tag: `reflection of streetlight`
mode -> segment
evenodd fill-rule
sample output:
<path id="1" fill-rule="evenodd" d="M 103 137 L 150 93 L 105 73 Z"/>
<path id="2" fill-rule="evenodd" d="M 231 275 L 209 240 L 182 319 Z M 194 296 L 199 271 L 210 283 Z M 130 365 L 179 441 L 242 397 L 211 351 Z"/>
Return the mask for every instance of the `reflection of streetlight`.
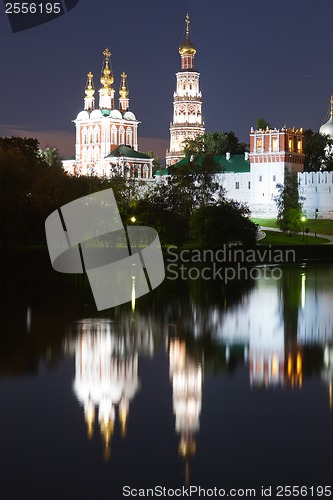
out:
<path id="1" fill-rule="evenodd" d="M 305 218 L 304 214 L 301 218 L 301 220 L 303 224 L 303 240 L 304 242 L 305 227 L 306 216 Z"/>

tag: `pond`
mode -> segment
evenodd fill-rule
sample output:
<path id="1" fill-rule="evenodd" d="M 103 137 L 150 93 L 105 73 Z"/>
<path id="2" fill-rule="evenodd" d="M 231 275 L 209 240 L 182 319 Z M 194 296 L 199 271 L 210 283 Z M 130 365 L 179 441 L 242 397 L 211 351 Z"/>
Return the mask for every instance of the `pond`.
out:
<path id="1" fill-rule="evenodd" d="M 332 479 L 333 436 L 333 266 L 328 264 L 297 264 L 281 266 L 281 274 L 265 267 L 265 273 L 225 283 L 200 279 L 167 279 L 151 293 L 127 304 L 98 313 L 87 282 L 83 276 L 65 275 L 54 272 L 47 263 L 23 264 L 7 265 L 2 274 L 2 323 L 0 341 L 0 389 L 1 497 L 7 499 L 113 498 L 149 494 L 145 489 L 154 489 L 155 496 L 200 496 L 196 487 L 205 489 L 206 496 L 264 496 L 262 489 L 273 498 L 283 492 L 278 486 L 306 486 L 309 496 L 329 496 Z"/>

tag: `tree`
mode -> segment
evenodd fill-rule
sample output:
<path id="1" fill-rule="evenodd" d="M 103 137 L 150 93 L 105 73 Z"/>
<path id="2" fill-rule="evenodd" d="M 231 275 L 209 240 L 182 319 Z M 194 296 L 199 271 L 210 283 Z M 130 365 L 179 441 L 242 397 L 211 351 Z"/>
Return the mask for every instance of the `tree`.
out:
<path id="1" fill-rule="evenodd" d="M 318 132 L 314 132 L 310 129 L 304 130 L 303 151 L 305 156 L 304 163 L 304 171 L 308 171 L 333 170 L 333 142 L 328 135 L 323 135 Z"/>
<path id="2" fill-rule="evenodd" d="M 206 132 L 203 134 L 198 136 L 194 139 L 187 139 L 183 142 L 184 152 L 186 157 L 197 156 L 203 156 L 207 155 L 214 156 L 222 156 L 229 152 L 232 154 L 239 154 L 244 152 L 246 147 L 245 143 L 240 143 L 233 131 L 227 132 L 217 131 L 215 132 Z"/>
<path id="3" fill-rule="evenodd" d="M 190 220 L 190 229 L 192 238 L 203 248 L 208 248 L 212 249 L 219 248 L 227 243 L 240 242 L 247 245 L 253 245 L 256 243 L 257 225 L 249 219 L 250 212 L 247 206 L 233 200 L 229 201 L 226 200 L 218 206 L 203 206 L 197 209 L 193 214 Z"/>
<path id="4" fill-rule="evenodd" d="M 160 158 L 154 155 L 153 151 L 149 151 L 145 153 L 145 154 L 151 158 L 153 158 L 153 175 L 159 170 L 161 169 L 161 162 Z"/>
<path id="5" fill-rule="evenodd" d="M 62 169 L 62 162 L 58 151 L 57 148 L 53 147 L 47 147 L 44 151 L 40 150 L 39 149 L 39 154 L 47 166 L 55 168 Z"/>
<path id="6" fill-rule="evenodd" d="M 258 118 L 256 121 L 256 130 L 266 130 L 268 128 L 270 129 L 271 127 L 269 123 L 264 119 L 262 118 Z"/>
<path id="7" fill-rule="evenodd" d="M 284 185 L 280 184 L 277 185 L 279 193 L 275 199 L 278 211 L 277 220 L 277 224 L 280 229 L 285 232 L 288 231 L 290 235 L 301 230 L 302 205 L 298 190 L 298 186 L 297 173 L 289 170 L 285 168 L 284 181 Z"/>
<path id="8" fill-rule="evenodd" d="M 143 226 L 153 227 L 158 233 L 162 246 L 169 244 L 175 244 L 181 246 L 188 238 L 188 220 L 184 216 L 160 206 L 161 205 L 155 197 L 155 200 L 140 199 L 132 206 L 131 215 L 136 217 L 136 224 Z"/>

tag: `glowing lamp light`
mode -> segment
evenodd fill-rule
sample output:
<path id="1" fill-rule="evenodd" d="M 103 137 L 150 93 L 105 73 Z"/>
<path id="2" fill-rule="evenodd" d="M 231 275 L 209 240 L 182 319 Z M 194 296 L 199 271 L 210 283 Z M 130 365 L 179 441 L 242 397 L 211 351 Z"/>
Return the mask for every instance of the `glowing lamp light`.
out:
<path id="1" fill-rule="evenodd" d="M 136 221 L 136 217 L 134 216 L 132 217 L 130 218 L 132 219 L 130 219 L 132 223 L 135 223 Z"/>

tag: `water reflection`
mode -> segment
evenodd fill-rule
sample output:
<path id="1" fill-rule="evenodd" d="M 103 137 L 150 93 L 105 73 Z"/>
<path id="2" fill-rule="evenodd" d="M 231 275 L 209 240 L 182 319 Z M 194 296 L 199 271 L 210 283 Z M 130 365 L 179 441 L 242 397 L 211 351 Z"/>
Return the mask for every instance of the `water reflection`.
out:
<path id="1" fill-rule="evenodd" d="M 202 370 L 201 363 L 194 360 L 186 351 L 186 343 L 177 339 L 171 339 L 169 347 L 169 357 L 170 377 L 172 385 L 173 397 L 173 409 L 175 416 L 175 427 L 177 434 L 180 434 L 179 449 L 179 453 L 186 461 L 186 466 L 185 483 L 189 485 L 189 470 L 188 459 L 195 454 L 196 450 L 195 434 L 199 431 L 199 422 L 202 400 Z"/>
<path id="2" fill-rule="evenodd" d="M 59 381 L 58 393 L 65 394 L 67 387 L 71 403 L 76 410 L 70 417 L 77 422 L 77 411 L 83 428 L 75 427 L 81 441 L 90 446 L 83 452 L 94 459 L 95 444 L 99 459 L 111 460 L 113 468 L 134 456 L 139 471 L 146 470 L 140 460 L 143 454 L 153 468 L 177 461 L 175 477 L 179 478 L 185 461 L 185 483 L 189 483 L 189 463 L 191 458 L 191 475 L 195 483 L 205 452 L 206 441 L 212 436 L 209 446 L 219 448 L 218 460 L 229 460 L 233 455 L 231 437 L 241 434 L 246 443 L 255 447 L 261 440 L 262 412 L 269 414 L 272 421 L 269 433 L 276 446 L 280 428 L 286 434 L 281 439 L 286 450 L 296 432 L 299 447 L 304 433 L 310 440 L 315 428 L 321 447 L 326 446 L 326 435 L 333 430 L 330 412 L 333 402 L 333 266 L 285 266 L 281 280 L 264 279 L 248 283 L 232 283 L 227 287 L 220 283 L 200 282 L 167 283 L 147 296 L 135 301 L 135 282 L 131 303 L 94 316 L 86 305 L 86 295 L 71 308 L 69 291 L 61 300 L 59 290 L 54 292 L 59 302 L 46 300 L 42 293 L 19 298 L 15 316 L 8 305 L 4 308 L 4 327 L 0 337 L 0 374 L 3 382 L 22 374 L 30 374 L 30 381 L 42 380 L 46 370 L 61 371 L 64 358 L 71 367 Z M 279 470 L 282 462 L 270 457 L 266 460 L 272 471 Z M 265 448 L 262 444 L 261 453 L 256 451 L 256 461 L 265 467 Z M 239 454 L 237 458 L 246 472 L 252 468 Z M 253 429 L 253 438 L 244 435 L 249 421 Z M 294 448 L 293 460 L 302 459 L 302 453 Z M 210 474 L 214 468 L 207 464 L 207 470 Z M 291 418 L 295 425 L 287 428 Z M 64 302 L 67 307 L 58 314 Z M 233 413 L 227 417 L 230 406 Z M 292 417 L 288 412 L 292 405 Z"/>
<path id="3" fill-rule="evenodd" d="M 135 396 L 139 388 L 138 367 L 138 355 L 146 353 L 152 354 L 153 346 L 153 338 L 149 329 L 143 334 L 137 331 L 126 335 L 118 335 L 114 330 L 114 324 L 110 320 L 96 319 L 88 319 L 77 322 L 77 339 L 72 343 L 67 344 L 68 352 L 74 351 L 75 357 L 75 378 L 73 389 L 76 397 L 83 408 L 85 421 L 87 426 L 88 438 L 92 439 L 97 414 L 99 430 L 104 442 L 104 456 L 107 461 L 110 457 L 111 451 L 111 441 L 115 426 L 116 414 L 118 414 L 121 436 L 125 436 L 130 403 Z"/>

